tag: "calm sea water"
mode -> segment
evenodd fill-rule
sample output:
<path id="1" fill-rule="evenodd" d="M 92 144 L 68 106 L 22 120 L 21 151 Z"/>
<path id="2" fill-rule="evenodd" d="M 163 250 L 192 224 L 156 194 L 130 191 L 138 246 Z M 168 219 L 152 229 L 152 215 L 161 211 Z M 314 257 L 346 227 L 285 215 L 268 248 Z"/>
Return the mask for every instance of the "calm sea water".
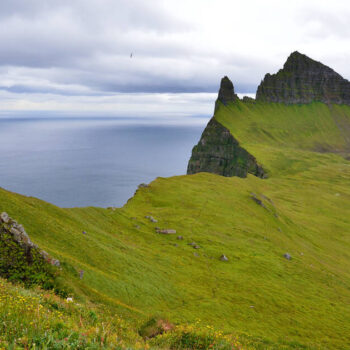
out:
<path id="1" fill-rule="evenodd" d="M 12 119 L 0 119 L 0 187 L 23 194 L 37 197 L 63 207 L 88 206 L 122 206 L 134 193 L 138 185 L 143 182 L 148 183 L 159 176 L 165 177 L 185 174 L 188 160 L 193 146 L 198 142 L 203 126 L 144 126 L 126 125 L 118 119 Z"/>

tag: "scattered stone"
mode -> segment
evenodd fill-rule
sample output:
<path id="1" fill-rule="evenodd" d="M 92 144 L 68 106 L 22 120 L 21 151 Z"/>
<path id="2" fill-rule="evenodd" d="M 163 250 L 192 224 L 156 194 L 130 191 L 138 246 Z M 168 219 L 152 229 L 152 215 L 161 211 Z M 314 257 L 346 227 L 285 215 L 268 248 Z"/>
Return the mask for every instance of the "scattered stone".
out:
<path id="1" fill-rule="evenodd" d="M 195 252 L 192 254 L 196 257 L 199 257 L 199 254 Z"/>
<path id="2" fill-rule="evenodd" d="M 194 245 L 193 248 L 196 249 L 200 249 L 200 246 L 198 245 Z"/>
<path id="3" fill-rule="evenodd" d="M 220 260 L 222 261 L 226 261 L 230 260 L 226 257 L 227 256 L 223 254 L 222 256 L 221 254 Z"/>
<path id="4" fill-rule="evenodd" d="M 151 222 L 156 223 L 159 221 L 157 220 L 151 216 L 145 216 L 145 218 L 149 219 Z"/>
<path id="5" fill-rule="evenodd" d="M 79 274 L 80 279 L 83 279 L 84 271 L 85 270 L 81 270 L 80 269 Z"/>
<path id="6" fill-rule="evenodd" d="M 178 247 L 178 244 L 174 243 L 176 244 L 171 244 L 175 247 Z"/>
<path id="7" fill-rule="evenodd" d="M 139 330 L 139 332 L 140 336 L 144 339 L 150 339 L 173 330 L 175 326 L 165 319 L 152 318 L 146 322 L 148 323 L 143 324 Z"/>
<path id="8" fill-rule="evenodd" d="M 281 232 L 282 232 L 282 230 L 279 226 L 278 228 L 278 231 Z"/>
<path id="9" fill-rule="evenodd" d="M 194 242 L 192 242 L 187 244 L 190 246 L 195 246 L 197 244 Z"/>
<path id="10" fill-rule="evenodd" d="M 253 304 L 252 306 L 251 304 L 250 308 L 254 308 Z"/>
<path id="11" fill-rule="evenodd" d="M 162 234 L 176 234 L 176 230 L 172 229 L 157 229 L 157 231 L 156 229 L 157 233 Z"/>
<path id="12" fill-rule="evenodd" d="M 40 250 L 40 255 L 47 261 L 49 259 L 49 255 L 46 251 L 42 250 L 41 252 Z"/>
<path id="13" fill-rule="evenodd" d="M 289 253 L 285 253 L 283 256 L 284 256 L 284 258 L 288 259 L 286 260 L 291 260 L 292 258 L 290 254 Z"/>
<path id="14" fill-rule="evenodd" d="M 177 240 L 183 240 L 183 236 L 177 236 Z"/>
<path id="15" fill-rule="evenodd" d="M 140 226 L 139 225 L 135 225 L 136 230 L 137 229 L 140 229 Z"/>
<path id="16" fill-rule="evenodd" d="M 58 267 L 60 266 L 60 261 L 56 259 L 51 258 L 50 257 L 48 262 L 52 265 Z"/>
<path id="17" fill-rule="evenodd" d="M 0 219 L 2 222 L 7 224 L 8 223 L 9 223 L 10 218 L 6 212 L 4 212 L 0 214 Z"/>

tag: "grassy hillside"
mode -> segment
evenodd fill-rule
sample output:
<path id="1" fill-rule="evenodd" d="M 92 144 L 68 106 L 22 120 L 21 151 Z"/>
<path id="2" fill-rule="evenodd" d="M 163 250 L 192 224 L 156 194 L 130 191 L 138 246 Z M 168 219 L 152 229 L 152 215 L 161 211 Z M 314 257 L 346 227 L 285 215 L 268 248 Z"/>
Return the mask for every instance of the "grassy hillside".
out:
<path id="1" fill-rule="evenodd" d="M 84 208 L 62 209 L 34 198 L 25 197 L 0 189 L 0 211 L 6 211 L 16 220 L 23 224 L 33 241 L 63 263 L 64 274 L 77 300 L 81 303 L 103 304 L 136 325 L 141 323 L 151 315 L 160 314 L 175 323 L 199 323 L 205 327 L 211 325 L 225 333 L 233 333 L 250 342 L 250 348 L 266 348 L 350 349 L 350 162 L 341 157 L 349 151 L 346 129 L 350 122 L 350 107 L 340 106 L 331 107 L 321 104 L 303 106 L 265 105 L 239 102 L 219 109 L 215 116 L 268 171 L 270 178 L 263 180 L 250 175 L 247 179 L 227 178 L 205 173 L 188 176 L 156 179 L 149 187 L 143 188 L 121 209 Z M 166 229 L 177 229 L 177 235 L 156 234 L 155 226 Z M 219 260 L 223 253 L 230 259 L 226 262 Z M 151 223 L 147 215 L 153 216 L 159 222 Z M 282 256 L 288 252 L 293 258 L 289 261 Z M 84 270 L 84 278 L 79 280 L 79 270 Z M 194 249 L 190 242 L 195 242 L 200 248 Z M 183 236 L 183 240 L 176 240 L 178 235 Z"/>

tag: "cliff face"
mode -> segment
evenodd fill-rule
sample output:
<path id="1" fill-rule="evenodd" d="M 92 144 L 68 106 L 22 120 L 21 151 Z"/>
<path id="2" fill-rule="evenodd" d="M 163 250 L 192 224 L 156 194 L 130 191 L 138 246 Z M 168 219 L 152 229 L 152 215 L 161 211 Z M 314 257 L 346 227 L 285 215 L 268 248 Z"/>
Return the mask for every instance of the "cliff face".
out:
<path id="1" fill-rule="evenodd" d="M 252 174 L 259 177 L 264 177 L 264 170 L 257 164 L 256 159 L 243 148 L 239 146 L 238 142 L 231 134 L 229 130 L 216 121 L 213 116 L 204 131 L 198 144 L 193 148 L 192 155 L 188 165 L 187 174 L 192 174 L 200 172 L 208 172 L 224 176 L 233 176 L 246 177 L 248 173 Z"/>
<path id="2" fill-rule="evenodd" d="M 315 101 L 337 104 L 345 104 L 350 105 L 350 82 L 342 77 L 332 69 L 298 52 L 294 52 L 289 57 L 281 70 L 275 74 L 267 74 L 257 89 L 256 99 L 259 101 L 293 104 L 303 104 Z"/>
<path id="3" fill-rule="evenodd" d="M 188 164 L 187 174 L 192 174 L 200 172 L 209 172 L 224 176 L 233 176 L 246 177 L 248 173 L 261 177 L 265 176 L 263 169 L 257 163 L 255 158 L 239 145 L 238 141 L 234 138 L 230 131 L 217 121 L 214 116 L 209 122 L 203 133 L 199 142 L 193 149 L 191 158 Z M 231 102 L 235 102 L 238 98 L 234 91 L 234 86 L 226 75 L 221 81 L 218 97 L 215 106 L 215 111 L 219 108 L 220 104 L 226 105 Z"/>

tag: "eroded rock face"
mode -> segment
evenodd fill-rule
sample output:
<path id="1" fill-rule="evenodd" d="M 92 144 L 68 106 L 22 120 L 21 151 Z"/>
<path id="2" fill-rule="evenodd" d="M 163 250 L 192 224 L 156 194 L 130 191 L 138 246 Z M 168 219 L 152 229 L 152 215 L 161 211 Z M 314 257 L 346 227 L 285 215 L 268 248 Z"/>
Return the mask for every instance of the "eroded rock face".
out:
<path id="1" fill-rule="evenodd" d="M 0 214 L 0 239 L 6 236 L 8 237 L 7 239 L 11 238 L 18 246 L 22 248 L 29 264 L 33 259 L 32 255 L 37 253 L 47 262 L 55 266 L 60 266 L 59 260 L 51 258 L 48 253 L 44 251 L 39 249 L 38 246 L 31 241 L 29 236 L 26 232 L 23 226 L 19 224 L 14 220 L 5 212 Z"/>
<path id="2" fill-rule="evenodd" d="M 192 150 L 192 156 L 188 165 L 187 174 L 194 174 L 200 172 L 208 172 L 225 176 L 233 176 L 246 177 L 248 173 L 252 174 L 258 177 L 265 178 L 265 173 L 263 169 L 252 155 L 239 145 L 238 141 L 231 135 L 230 131 L 221 124 L 213 117 L 209 122 L 203 133 L 199 142 Z"/>
<path id="3" fill-rule="evenodd" d="M 342 77 L 332 69 L 298 52 L 294 52 L 289 57 L 281 70 L 275 74 L 267 74 L 257 89 L 256 101 L 284 103 L 289 104 L 302 104 L 309 103 L 316 101 L 327 103 L 342 104 L 350 105 L 350 82 Z"/>

